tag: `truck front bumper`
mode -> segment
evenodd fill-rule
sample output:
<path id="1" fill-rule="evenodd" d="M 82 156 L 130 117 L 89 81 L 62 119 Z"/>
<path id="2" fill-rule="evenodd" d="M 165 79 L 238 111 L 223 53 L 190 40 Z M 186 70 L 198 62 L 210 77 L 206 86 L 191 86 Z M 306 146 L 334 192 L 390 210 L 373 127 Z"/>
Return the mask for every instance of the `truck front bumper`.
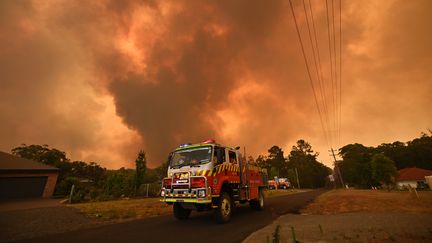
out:
<path id="1" fill-rule="evenodd" d="M 171 203 L 178 202 L 189 203 L 208 204 L 212 202 L 210 191 L 209 189 L 201 188 L 192 189 L 190 194 L 188 189 L 174 189 L 172 194 L 170 189 L 168 189 L 162 188 L 163 193 L 162 193 L 160 201 L 162 202 Z M 200 190 L 205 190 L 206 192 L 205 197 L 199 197 L 198 195 Z"/>

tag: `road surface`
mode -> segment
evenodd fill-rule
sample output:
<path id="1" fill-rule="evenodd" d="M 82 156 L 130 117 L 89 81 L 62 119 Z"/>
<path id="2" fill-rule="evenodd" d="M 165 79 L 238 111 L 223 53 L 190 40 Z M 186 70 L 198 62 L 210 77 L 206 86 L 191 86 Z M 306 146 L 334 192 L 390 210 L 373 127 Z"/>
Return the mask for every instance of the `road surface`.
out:
<path id="1" fill-rule="evenodd" d="M 207 212 L 199 213 L 193 212 L 190 218 L 184 221 L 177 221 L 170 215 L 132 221 L 124 223 L 115 224 L 51 235 L 25 240 L 20 242 L 59 242 L 61 243 L 74 242 L 82 243 L 87 242 L 174 242 L 178 243 L 185 242 L 203 242 L 207 243 L 218 242 L 240 242 L 253 232 L 269 224 L 280 215 L 288 213 L 295 213 L 324 191 L 320 190 L 316 190 L 307 192 L 276 197 L 266 199 L 265 211 L 254 211 L 247 206 L 243 206 L 236 208 L 230 222 L 226 224 L 218 224 L 214 221 L 212 212 Z"/>

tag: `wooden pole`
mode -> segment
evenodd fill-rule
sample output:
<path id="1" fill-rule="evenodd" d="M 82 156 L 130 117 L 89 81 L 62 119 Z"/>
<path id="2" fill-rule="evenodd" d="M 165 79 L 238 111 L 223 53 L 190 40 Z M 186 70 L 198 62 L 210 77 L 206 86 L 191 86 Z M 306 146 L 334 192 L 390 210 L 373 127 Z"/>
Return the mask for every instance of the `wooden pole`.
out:
<path id="1" fill-rule="evenodd" d="M 72 199 L 74 191 L 75 185 L 73 184 L 71 188 L 69 199 L 69 203 L 71 204 L 72 203 Z"/>
<path id="2" fill-rule="evenodd" d="M 295 168 L 296 176 L 297 181 L 298 189 L 300 189 L 300 184 L 298 174 L 297 168 Z"/>

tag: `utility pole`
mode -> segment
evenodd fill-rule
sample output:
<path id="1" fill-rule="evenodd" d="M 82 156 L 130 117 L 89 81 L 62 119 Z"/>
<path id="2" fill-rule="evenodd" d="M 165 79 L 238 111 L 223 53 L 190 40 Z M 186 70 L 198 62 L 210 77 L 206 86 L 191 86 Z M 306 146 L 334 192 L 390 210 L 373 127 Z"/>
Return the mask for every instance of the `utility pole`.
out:
<path id="1" fill-rule="evenodd" d="M 345 185 L 343 180 L 342 175 L 340 171 L 339 166 L 337 163 L 336 157 L 334 151 L 334 150 L 335 149 L 331 148 L 332 155 L 334 159 L 335 166 L 339 175 L 340 181 L 343 188 L 345 188 Z"/>
<path id="2" fill-rule="evenodd" d="M 300 189 L 300 185 L 299 180 L 297 168 L 295 166 L 296 177 L 297 181 L 298 189 Z"/>

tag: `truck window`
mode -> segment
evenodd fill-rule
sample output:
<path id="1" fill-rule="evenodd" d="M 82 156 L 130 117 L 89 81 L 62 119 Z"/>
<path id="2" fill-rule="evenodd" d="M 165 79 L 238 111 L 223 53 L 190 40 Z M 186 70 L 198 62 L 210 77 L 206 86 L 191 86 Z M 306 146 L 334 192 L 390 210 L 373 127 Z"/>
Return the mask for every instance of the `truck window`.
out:
<path id="1" fill-rule="evenodd" d="M 216 146 L 215 145 L 214 150 L 215 148 L 214 157 L 216 157 L 216 160 L 215 164 L 221 164 L 226 160 L 225 155 L 225 148 L 220 147 Z"/>
<path id="2" fill-rule="evenodd" d="M 229 151 L 229 162 L 235 164 L 237 164 L 236 153 L 233 151 Z"/>

